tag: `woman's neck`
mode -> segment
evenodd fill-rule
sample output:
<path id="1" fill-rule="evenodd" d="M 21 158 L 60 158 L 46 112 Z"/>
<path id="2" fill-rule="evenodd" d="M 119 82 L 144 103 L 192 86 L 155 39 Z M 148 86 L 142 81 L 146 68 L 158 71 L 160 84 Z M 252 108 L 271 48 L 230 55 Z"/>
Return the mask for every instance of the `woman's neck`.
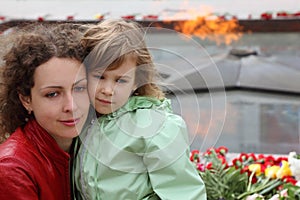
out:
<path id="1" fill-rule="evenodd" d="M 70 148 L 72 144 L 73 140 L 71 137 L 71 139 L 69 138 L 65 138 L 57 137 L 53 136 L 57 143 L 60 148 L 64 151 L 69 153 L 70 152 Z"/>

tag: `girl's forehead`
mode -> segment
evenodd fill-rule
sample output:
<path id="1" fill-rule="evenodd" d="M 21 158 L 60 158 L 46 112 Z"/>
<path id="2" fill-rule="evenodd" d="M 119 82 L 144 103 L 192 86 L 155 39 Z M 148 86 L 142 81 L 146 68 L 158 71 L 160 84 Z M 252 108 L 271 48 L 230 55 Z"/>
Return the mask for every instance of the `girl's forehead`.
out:
<path id="1" fill-rule="evenodd" d="M 108 66 L 98 66 L 96 67 L 91 71 L 95 72 L 102 73 L 106 71 L 112 71 L 117 70 L 121 68 L 136 67 L 136 63 L 137 59 L 136 58 L 132 56 L 126 55 L 126 56 L 116 60 Z"/>
<path id="2" fill-rule="evenodd" d="M 115 68 L 111 67 L 97 67 L 93 69 L 92 72 L 97 73 L 103 73 L 108 71 L 112 71 L 119 68 L 120 67 L 113 67 Z"/>

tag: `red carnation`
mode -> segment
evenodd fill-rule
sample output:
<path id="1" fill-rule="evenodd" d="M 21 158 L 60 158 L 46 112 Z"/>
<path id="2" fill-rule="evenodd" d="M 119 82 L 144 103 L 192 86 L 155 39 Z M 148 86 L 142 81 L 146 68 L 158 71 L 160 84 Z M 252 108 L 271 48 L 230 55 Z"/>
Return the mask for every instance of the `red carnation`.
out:
<path id="1" fill-rule="evenodd" d="M 199 163 L 200 161 L 199 150 L 193 150 L 192 152 L 191 150 L 190 159 L 192 162 L 196 162 Z"/>
<path id="2" fill-rule="evenodd" d="M 290 184 L 296 185 L 297 181 L 298 180 L 296 180 L 292 177 L 290 176 L 286 176 L 288 177 L 283 177 L 282 180 L 287 183 L 292 183 Z"/>
<path id="3" fill-rule="evenodd" d="M 121 19 L 130 20 L 135 20 L 135 15 L 126 15 L 121 17 L 123 18 Z"/>
<path id="4" fill-rule="evenodd" d="M 242 162 L 247 161 L 248 157 L 249 156 L 245 153 L 241 153 L 239 157 L 240 161 Z"/>
<path id="5" fill-rule="evenodd" d="M 216 152 L 224 156 L 226 155 L 227 152 L 228 154 L 228 148 L 224 147 L 226 146 L 223 146 L 219 147 L 217 150 L 216 148 Z"/>
<path id="6" fill-rule="evenodd" d="M 147 20 L 157 20 L 158 19 L 158 15 L 147 15 L 142 17 L 144 18 L 142 19 Z"/>
<path id="7" fill-rule="evenodd" d="M 43 22 L 44 20 L 44 18 L 43 17 L 39 17 L 36 19 L 40 22 Z"/>
<path id="8" fill-rule="evenodd" d="M 208 162 L 210 163 L 207 163 L 206 168 L 207 169 L 209 170 L 213 168 L 213 166 L 212 162 Z"/>
<path id="9" fill-rule="evenodd" d="M 67 20 L 71 21 L 74 20 L 74 16 L 69 15 L 68 17 L 67 15 Z"/>
<path id="10" fill-rule="evenodd" d="M 300 15 L 300 11 L 292 14 L 294 17 L 299 17 Z"/>
<path id="11" fill-rule="evenodd" d="M 272 13 L 268 12 L 264 12 L 266 13 L 262 13 L 260 17 L 262 18 L 260 19 L 268 20 L 272 19 Z"/>

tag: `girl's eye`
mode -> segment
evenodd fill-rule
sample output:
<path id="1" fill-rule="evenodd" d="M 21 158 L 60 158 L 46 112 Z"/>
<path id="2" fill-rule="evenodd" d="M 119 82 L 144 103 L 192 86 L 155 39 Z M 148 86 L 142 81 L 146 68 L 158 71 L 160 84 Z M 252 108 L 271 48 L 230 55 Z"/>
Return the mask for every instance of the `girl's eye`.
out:
<path id="1" fill-rule="evenodd" d="M 120 83 L 127 83 L 128 81 L 124 79 L 119 79 L 115 82 Z"/>
<path id="2" fill-rule="evenodd" d="M 73 88 L 74 92 L 82 92 L 86 90 L 88 88 L 85 86 L 76 86 Z"/>
<path id="3" fill-rule="evenodd" d="M 46 94 L 46 97 L 51 98 L 58 96 L 58 92 L 50 92 Z"/>

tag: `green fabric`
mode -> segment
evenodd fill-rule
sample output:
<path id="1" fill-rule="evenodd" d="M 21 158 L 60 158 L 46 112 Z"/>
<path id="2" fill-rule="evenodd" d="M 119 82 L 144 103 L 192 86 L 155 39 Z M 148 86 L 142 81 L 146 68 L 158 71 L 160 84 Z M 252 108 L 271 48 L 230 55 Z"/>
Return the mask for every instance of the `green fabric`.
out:
<path id="1" fill-rule="evenodd" d="M 82 142 L 76 159 L 75 172 L 75 180 L 77 188 L 85 199 L 94 200 L 102 199 L 107 200 L 154 200 L 158 199 L 185 200 L 202 200 L 206 199 L 205 186 L 195 168 L 189 159 L 189 144 L 186 124 L 181 117 L 172 113 L 171 108 L 170 100 L 166 99 L 162 100 L 146 97 L 139 97 L 135 96 L 130 98 L 127 104 L 115 112 L 108 115 L 104 115 L 97 119 L 89 128 L 85 135 L 81 136 Z"/>

